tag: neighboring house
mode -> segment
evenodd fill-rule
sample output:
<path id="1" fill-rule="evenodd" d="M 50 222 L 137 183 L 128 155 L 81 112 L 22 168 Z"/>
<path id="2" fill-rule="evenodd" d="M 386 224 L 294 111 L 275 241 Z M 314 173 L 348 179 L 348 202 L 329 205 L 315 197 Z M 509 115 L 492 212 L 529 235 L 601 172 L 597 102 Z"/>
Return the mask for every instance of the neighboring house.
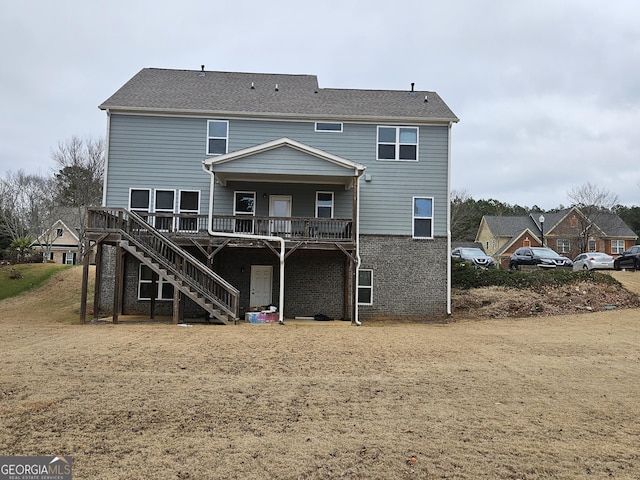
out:
<path id="1" fill-rule="evenodd" d="M 80 263 L 80 258 L 79 239 L 76 231 L 68 226 L 62 219 L 59 219 L 48 229 L 37 238 L 31 246 L 34 250 L 42 253 L 44 262 L 49 262 L 73 265 Z"/>
<path id="2" fill-rule="evenodd" d="M 579 254 L 586 251 L 597 251 L 606 253 L 615 257 L 634 244 L 638 237 L 616 214 L 605 212 L 591 213 L 591 220 L 577 208 L 574 207 L 557 212 L 551 213 L 532 213 L 527 216 L 483 216 L 475 240 L 481 243 L 486 253 L 504 268 L 508 268 L 509 258 L 516 249 L 525 246 L 539 246 L 543 243 L 560 254 L 572 259 Z"/>
<path id="3" fill-rule="evenodd" d="M 103 208 L 90 210 L 89 239 L 97 245 L 97 283 L 94 313 L 111 310 L 116 321 L 118 313 L 172 314 L 175 319 L 206 314 L 224 323 L 244 317 L 244 313 L 271 305 L 279 309 L 280 319 L 320 314 L 335 319 L 413 318 L 426 319 L 449 314 L 450 292 L 448 219 L 451 126 L 459 120 L 436 93 L 411 89 L 396 91 L 319 88 L 316 76 L 217 72 L 205 71 L 143 69 L 99 107 L 107 113 L 108 139 Z"/>

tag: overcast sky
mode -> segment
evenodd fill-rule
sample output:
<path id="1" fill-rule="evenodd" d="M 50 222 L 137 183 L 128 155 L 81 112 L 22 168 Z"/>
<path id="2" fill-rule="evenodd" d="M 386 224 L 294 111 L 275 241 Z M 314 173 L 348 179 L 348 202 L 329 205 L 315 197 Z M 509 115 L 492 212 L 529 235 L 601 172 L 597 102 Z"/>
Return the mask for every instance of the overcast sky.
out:
<path id="1" fill-rule="evenodd" d="M 4 2 L 0 8 L 0 176 L 22 169 L 30 173 L 49 174 L 56 168 L 50 151 L 73 136 L 98 138 L 106 134 L 106 114 L 96 107 L 141 69 L 151 67 L 198 70 L 203 63 L 208 70 L 277 73 L 316 74 L 321 87 L 405 90 L 415 81 L 417 90 L 436 90 L 461 120 L 452 131 L 452 188 L 478 199 L 492 198 L 508 203 L 549 209 L 570 203 L 566 192 L 587 182 L 617 194 L 624 205 L 640 205 L 640 4 L 637 0 L 487 0 L 452 0 L 447 2 L 426 0 L 341 0 L 318 2 L 299 0 L 184 0 L 177 2 L 102 0 L 30 0 Z"/>

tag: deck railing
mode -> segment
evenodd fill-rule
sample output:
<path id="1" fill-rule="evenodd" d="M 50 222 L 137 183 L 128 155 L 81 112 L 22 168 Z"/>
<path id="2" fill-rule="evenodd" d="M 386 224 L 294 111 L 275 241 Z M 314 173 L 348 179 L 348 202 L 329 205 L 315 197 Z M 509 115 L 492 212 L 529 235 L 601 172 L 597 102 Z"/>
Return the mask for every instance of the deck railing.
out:
<path id="1" fill-rule="evenodd" d="M 89 212 L 89 231 L 97 232 L 118 233 L 128 240 L 132 242 L 169 273 L 177 277 L 194 292 L 198 292 L 203 297 L 208 298 L 228 314 L 237 319 L 239 310 L 239 291 L 189 253 L 172 242 L 169 237 L 161 233 L 156 229 L 144 218 L 135 213 L 120 209 L 92 208 Z"/>
<path id="2" fill-rule="evenodd" d="M 212 219 L 212 230 L 217 232 L 280 236 L 286 240 L 317 242 L 353 242 L 353 221 L 348 218 L 331 219 L 327 218 L 301 217 L 265 217 L 249 215 L 215 215 Z M 206 235 L 208 231 L 208 215 L 192 214 L 152 213 L 137 211 L 137 215 L 161 232 L 173 234 L 178 236 L 201 235 Z M 119 221 L 115 213 L 117 209 L 111 209 L 115 214 L 99 221 L 114 223 L 113 228 L 119 228 L 114 225 Z M 97 212 L 103 209 L 92 209 Z"/>

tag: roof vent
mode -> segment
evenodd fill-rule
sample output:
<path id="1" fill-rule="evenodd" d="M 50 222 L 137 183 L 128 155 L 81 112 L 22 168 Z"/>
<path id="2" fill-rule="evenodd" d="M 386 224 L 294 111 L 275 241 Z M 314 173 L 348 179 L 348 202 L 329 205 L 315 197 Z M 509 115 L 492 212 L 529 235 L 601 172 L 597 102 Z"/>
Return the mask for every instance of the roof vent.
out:
<path id="1" fill-rule="evenodd" d="M 415 84 L 414 82 L 411 82 L 411 90 L 412 94 L 414 92 L 414 88 Z"/>
<path id="2" fill-rule="evenodd" d="M 251 82 L 251 87 L 249 88 L 254 89 L 255 89 L 254 82 Z"/>
<path id="3" fill-rule="evenodd" d="M 424 100 L 425 103 L 429 102 L 428 101 L 428 95 L 425 95 Z"/>
<path id="4" fill-rule="evenodd" d="M 275 84 L 275 90 L 276 92 L 280 90 L 279 89 L 278 84 Z"/>
<path id="5" fill-rule="evenodd" d="M 205 65 L 201 65 L 201 72 L 199 72 L 199 76 L 202 77 L 206 76 L 205 75 Z"/>

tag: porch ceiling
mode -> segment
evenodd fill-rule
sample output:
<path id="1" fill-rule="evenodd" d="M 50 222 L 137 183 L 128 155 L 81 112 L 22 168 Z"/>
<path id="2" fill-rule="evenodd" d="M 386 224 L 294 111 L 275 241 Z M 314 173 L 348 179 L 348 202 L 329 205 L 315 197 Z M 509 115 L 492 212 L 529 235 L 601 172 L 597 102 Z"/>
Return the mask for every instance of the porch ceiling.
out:
<path id="1" fill-rule="evenodd" d="M 215 171 L 215 177 L 222 185 L 226 186 L 229 181 L 255 182 L 274 183 L 294 183 L 313 184 L 344 185 L 345 189 L 350 189 L 353 185 L 355 177 L 353 175 L 349 176 L 310 175 L 288 174 L 272 174 L 257 172 L 252 173 L 226 172 Z"/>

